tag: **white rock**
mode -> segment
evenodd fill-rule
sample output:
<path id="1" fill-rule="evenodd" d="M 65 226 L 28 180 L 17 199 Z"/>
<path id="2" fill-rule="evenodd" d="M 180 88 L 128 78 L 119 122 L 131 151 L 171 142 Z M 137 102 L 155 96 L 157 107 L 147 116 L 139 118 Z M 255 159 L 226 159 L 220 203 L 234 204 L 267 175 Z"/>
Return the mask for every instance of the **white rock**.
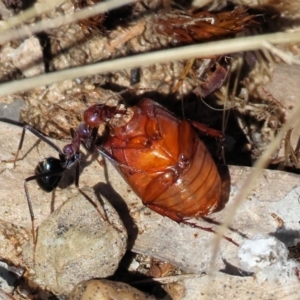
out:
<path id="1" fill-rule="evenodd" d="M 251 239 L 245 241 L 240 248 L 238 252 L 241 267 L 245 270 L 250 272 L 254 272 L 256 277 L 259 282 L 267 281 L 284 283 L 291 277 L 295 277 L 296 271 L 300 269 L 300 264 L 293 260 L 288 260 L 288 250 L 284 244 L 274 237 L 257 234 Z"/>

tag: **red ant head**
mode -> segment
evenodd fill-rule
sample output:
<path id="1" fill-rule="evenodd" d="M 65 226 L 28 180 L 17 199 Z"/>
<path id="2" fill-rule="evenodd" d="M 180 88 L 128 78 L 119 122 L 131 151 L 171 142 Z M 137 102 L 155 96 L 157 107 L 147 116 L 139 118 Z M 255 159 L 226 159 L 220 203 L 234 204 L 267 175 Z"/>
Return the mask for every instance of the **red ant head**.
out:
<path id="1" fill-rule="evenodd" d="M 87 109 L 85 111 L 83 115 L 84 118 L 84 122 L 89 126 L 93 128 L 98 126 L 106 121 L 106 117 L 104 111 L 104 104 L 98 104 L 100 105 L 95 105 L 91 106 Z"/>
<path id="2" fill-rule="evenodd" d="M 89 107 L 84 113 L 84 120 L 87 125 L 92 128 L 97 127 L 104 123 L 108 122 L 112 118 L 116 111 L 116 107 L 110 106 L 105 105 L 107 104 L 99 104 Z"/>

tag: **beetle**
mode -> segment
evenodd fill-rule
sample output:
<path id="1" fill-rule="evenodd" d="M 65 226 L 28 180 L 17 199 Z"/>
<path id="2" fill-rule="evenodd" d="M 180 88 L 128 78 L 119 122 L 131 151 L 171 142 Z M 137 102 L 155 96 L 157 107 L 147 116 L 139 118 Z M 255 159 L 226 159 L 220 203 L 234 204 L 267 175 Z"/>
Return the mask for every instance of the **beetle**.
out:
<path id="1" fill-rule="evenodd" d="M 200 123 L 179 119 L 165 108 L 151 99 L 145 98 L 134 107 L 110 106 L 106 104 L 95 104 L 86 109 L 83 115 L 84 123 L 80 124 L 73 134 L 72 141 L 61 150 L 48 139 L 29 126 L 24 127 L 16 157 L 22 146 L 25 130 L 29 130 L 47 143 L 58 152 L 59 158 L 48 157 L 36 168 L 36 174 L 25 179 L 25 189 L 32 222 L 32 230 L 34 234 L 34 216 L 26 185 L 28 181 L 35 180 L 42 189 L 49 192 L 56 188 L 64 171 L 76 164 L 75 184 L 78 188 L 79 178 L 80 146 L 82 142 L 87 148 L 97 147 L 98 151 L 111 161 L 134 191 L 142 200 L 144 204 L 152 210 L 175 221 L 214 232 L 211 228 L 204 228 L 188 221 L 190 218 L 205 216 L 213 212 L 224 203 L 223 183 L 217 167 L 207 148 L 197 135 L 195 129 L 202 131 L 215 137 L 221 138 L 223 134 Z M 96 145 L 96 139 L 98 135 L 98 128 L 103 125 L 107 128 L 100 145 Z M 228 241 L 235 243 L 229 238 L 225 237 Z"/>
<path id="2" fill-rule="evenodd" d="M 216 165 L 208 150 L 197 135 L 193 127 L 199 125 L 185 120 L 180 120 L 163 107 L 150 99 L 144 99 L 133 108 L 128 108 L 123 111 L 118 110 L 116 114 L 110 110 L 106 111 L 107 107 L 101 104 L 91 106 L 84 113 L 84 121 L 91 128 L 96 128 L 103 124 L 107 125 L 108 133 L 99 150 L 110 159 L 120 171 L 126 181 L 142 200 L 144 204 L 152 210 L 177 222 L 181 222 L 187 218 L 204 216 L 213 212 L 221 202 L 222 182 Z M 131 113 L 130 119 L 123 124 L 119 124 L 120 116 Z M 217 131 L 212 130 L 213 134 L 220 135 Z"/>

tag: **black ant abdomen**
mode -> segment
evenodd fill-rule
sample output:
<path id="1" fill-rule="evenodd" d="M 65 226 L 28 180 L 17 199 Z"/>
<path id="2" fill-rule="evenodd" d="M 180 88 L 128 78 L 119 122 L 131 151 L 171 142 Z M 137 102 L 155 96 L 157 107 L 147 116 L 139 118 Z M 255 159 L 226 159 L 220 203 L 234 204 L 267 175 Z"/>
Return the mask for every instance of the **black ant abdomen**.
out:
<path id="1" fill-rule="evenodd" d="M 55 173 L 56 170 L 59 174 L 55 174 L 41 177 L 37 177 L 36 181 L 40 188 L 46 192 L 50 192 L 54 190 L 58 185 L 62 177 L 62 174 L 65 169 L 63 165 L 65 163 L 58 159 L 53 157 L 49 157 L 42 160 L 44 161 L 39 162 L 35 170 L 35 175 L 45 174 L 47 172 L 51 172 Z"/>

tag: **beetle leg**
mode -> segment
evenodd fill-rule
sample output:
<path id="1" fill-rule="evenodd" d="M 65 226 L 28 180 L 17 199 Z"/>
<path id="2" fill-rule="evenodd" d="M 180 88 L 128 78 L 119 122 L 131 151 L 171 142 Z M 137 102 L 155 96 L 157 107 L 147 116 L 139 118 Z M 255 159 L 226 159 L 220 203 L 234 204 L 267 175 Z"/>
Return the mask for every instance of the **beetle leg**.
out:
<path id="1" fill-rule="evenodd" d="M 150 205 L 154 201 L 164 192 L 177 181 L 178 175 L 175 170 L 169 169 L 162 173 L 162 174 L 158 175 L 149 183 L 145 189 L 145 190 L 144 194 L 142 198 L 145 205 Z"/>
<path id="2" fill-rule="evenodd" d="M 190 124 L 190 122 L 183 120 L 179 125 L 179 141 L 180 139 L 179 148 L 180 148 L 178 162 L 179 167 L 183 169 L 188 167 L 194 151 L 194 148 L 190 146 L 195 144 L 194 143 L 195 138 L 196 140 L 196 135 Z"/>
<path id="3" fill-rule="evenodd" d="M 218 151 L 219 152 L 223 162 L 225 165 L 224 147 L 225 142 L 225 138 L 224 134 L 220 131 L 213 129 L 209 127 L 204 124 L 195 121 L 191 121 L 192 126 L 202 133 L 203 133 L 212 137 L 214 137 L 220 140 L 220 143 L 221 145 Z"/>
<path id="4" fill-rule="evenodd" d="M 145 130 L 147 134 L 147 136 L 153 140 L 157 140 L 161 139 L 161 135 L 159 129 L 158 123 L 156 118 L 154 117 L 153 117 L 149 119 L 146 124 Z"/>
<path id="5" fill-rule="evenodd" d="M 197 228 L 202 230 L 216 234 L 216 231 L 210 227 L 204 227 L 192 222 L 187 221 L 186 218 L 184 218 L 178 215 L 179 214 L 165 209 L 161 207 L 151 204 L 145 204 L 148 208 L 163 216 L 165 216 L 169 218 L 178 223 L 182 223 L 189 226 L 193 228 Z M 223 236 L 223 238 L 224 238 L 231 243 L 236 246 L 239 247 L 239 244 L 236 242 L 231 238 L 227 236 Z"/>
<path id="6" fill-rule="evenodd" d="M 145 203 L 146 206 L 150 209 L 163 216 L 165 216 L 176 222 L 181 223 L 183 218 L 176 213 L 165 209 L 161 207 L 157 206 L 153 204 L 149 204 Z"/>
<path id="7" fill-rule="evenodd" d="M 194 128 L 195 128 L 202 133 L 203 133 L 212 137 L 218 138 L 222 140 L 224 139 L 224 134 L 220 131 L 213 129 L 205 125 L 205 124 L 194 121 L 190 121 L 190 122 Z"/>
<path id="8" fill-rule="evenodd" d="M 144 149 L 150 146 L 151 144 L 150 139 L 143 135 L 140 135 L 127 140 L 126 143 L 125 147 L 121 147 L 121 149 Z M 117 149 L 119 148 L 115 148 L 113 149 Z"/>
<path id="9" fill-rule="evenodd" d="M 145 131 L 148 137 L 155 140 L 161 139 L 161 136 L 157 119 L 157 115 L 156 110 L 158 108 L 162 109 L 162 107 L 156 103 L 155 103 L 149 99 L 144 99 L 140 104 L 141 109 L 147 114 L 148 118 L 148 120 L 145 127 Z"/>
<path id="10" fill-rule="evenodd" d="M 202 230 L 216 234 L 216 231 L 210 227 L 205 227 L 198 225 L 195 223 L 190 222 L 185 220 L 186 219 L 180 219 L 182 220 L 178 222 L 188 225 L 193 228 L 198 228 Z M 239 244 L 236 242 L 231 238 L 224 235 L 223 238 L 224 238 L 231 243 L 238 247 L 239 247 Z"/>

